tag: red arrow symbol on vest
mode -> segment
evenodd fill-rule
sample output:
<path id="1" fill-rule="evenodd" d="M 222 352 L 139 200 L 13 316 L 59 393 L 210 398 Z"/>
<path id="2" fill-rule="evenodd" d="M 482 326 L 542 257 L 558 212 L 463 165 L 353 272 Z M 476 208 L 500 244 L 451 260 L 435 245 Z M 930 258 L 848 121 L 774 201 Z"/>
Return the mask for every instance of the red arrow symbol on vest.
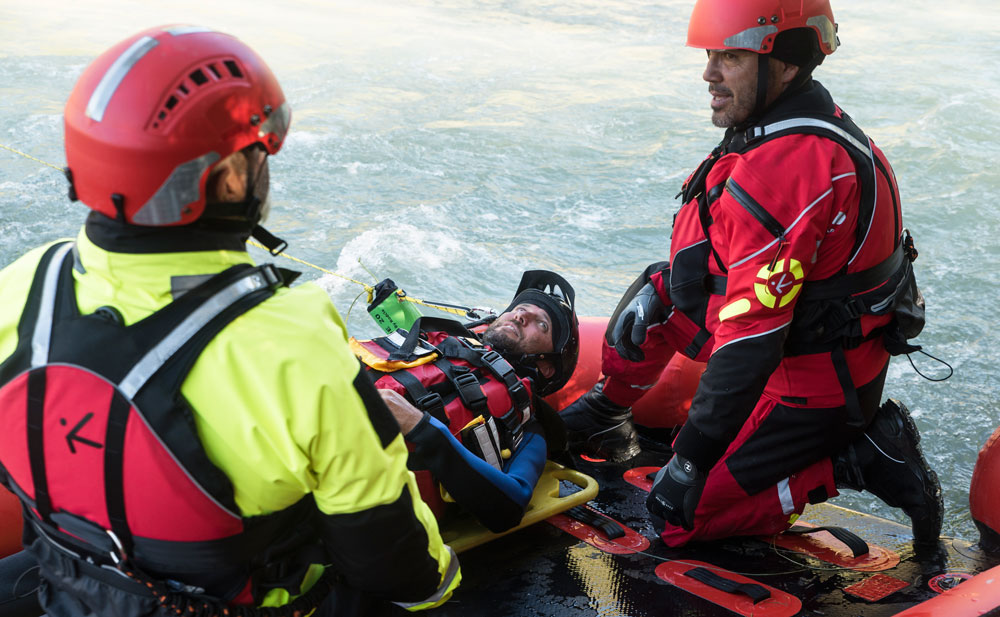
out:
<path id="1" fill-rule="evenodd" d="M 75 440 L 80 442 L 85 445 L 93 447 L 98 449 L 102 448 L 102 444 L 93 441 L 86 438 L 82 437 L 77 434 L 83 427 L 86 423 L 90 421 L 94 415 L 92 411 L 83 417 L 66 436 L 67 443 L 72 453 L 75 454 L 76 450 L 73 441 Z"/>

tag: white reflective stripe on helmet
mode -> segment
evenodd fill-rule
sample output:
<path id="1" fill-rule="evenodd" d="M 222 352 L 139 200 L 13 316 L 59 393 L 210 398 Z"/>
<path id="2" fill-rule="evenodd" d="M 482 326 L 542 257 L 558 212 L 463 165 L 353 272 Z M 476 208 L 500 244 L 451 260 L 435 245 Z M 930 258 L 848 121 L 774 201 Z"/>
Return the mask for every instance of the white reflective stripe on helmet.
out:
<path id="1" fill-rule="evenodd" d="M 188 34 L 217 32 L 214 29 L 200 26 L 178 26 L 176 27 L 166 28 L 164 31 L 173 36 L 180 36 Z"/>
<path id="2" fill-rule="evenodd" d="M 135 41 L 122 55 L 117 58 L 104 75 L 89 99 L 86 109 L 86 116 L 98 122 L 102 121 L 107 107 L 113 95 L 127 74 L 141 58 L 159 43 L 150 36 L 144 36 Z"/>

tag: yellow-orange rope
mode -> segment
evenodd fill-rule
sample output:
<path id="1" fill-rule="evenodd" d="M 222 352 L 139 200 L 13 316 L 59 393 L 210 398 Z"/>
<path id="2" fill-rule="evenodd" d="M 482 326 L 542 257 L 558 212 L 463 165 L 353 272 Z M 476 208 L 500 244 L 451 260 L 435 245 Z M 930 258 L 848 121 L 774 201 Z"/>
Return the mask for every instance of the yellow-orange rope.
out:
<path id="1" fill-rule="evenodd" d="M 283 252 L 278 255 L 285 258 L 334 276 L 341 278 L 362 286 L 367 294 L 367 302 L 370 303 L 373 299 L 374 287 L 358 280 L 313 264 Z M 396 292 L 400 299 L 420 305 L 457 315 L 466 316 L 466 312 L 455 308 L 437 305 L 405 294 L 401 290 Z M 0 147 L 28 159 L 49 167 L 63 173 L 64 169 L 4 144 L 0 143 Z M 248 240 L 248 244 L 266 250 L 267 248 L 252 240 Z"/>
<path id="2" fill-rule="evenodd" d="M 363 282 L 331 270 L 313 264 L 309 262 L 282 252 L 277 255 L 293 261 L 354 283 L 362 286 L 368 295 L 367 302 L 369 303 L 373 300 L 374 294 L 374 287 Z M 443 306 L 429 302 L 410 296 L 399 290 L 397 293 L 400 299 L 423 306 L 465 317 L 468 313 L 463 310 L 455 308 Z M 248 244 L 261 249 L 267 250 L 267 248 L 253 240 L 247 240 Z"/>
<path id="3" fill-rule="evenodd" d="M 32 156 L 13 148 L 3 144 L 0 144 L 0 148 L 3 148 L 14 153 L 52 168 L 62 173 L 64 169 Z"/>

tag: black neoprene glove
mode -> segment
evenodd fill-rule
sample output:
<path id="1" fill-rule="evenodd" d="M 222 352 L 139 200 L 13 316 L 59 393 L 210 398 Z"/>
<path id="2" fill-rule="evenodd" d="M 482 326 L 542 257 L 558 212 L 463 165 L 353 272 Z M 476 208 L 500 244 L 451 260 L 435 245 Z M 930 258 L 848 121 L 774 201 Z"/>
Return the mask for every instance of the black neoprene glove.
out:
<path id="1" fill-rule="evenodd" d="M 662 322 L 666 315 L 665 307 L 652 283 L 646 283 L 636 294 L 626 308 L 622 310 L 612 327 L 611 336 L 616 350 L 621 357 L 633 362 L 639 362 L 644 360 L 644 354 L 640 347 L 645 342 L 647 334 L 647 329 L 650 325 Z"/>
<path id="2" fill-rule="evenodd" d="M 647 508 L 653 516 L 665 520 L 671 524 L 689 530 L 693 529 L 694 513 L 705 485 L 707 474 L 702 472 L 689 460 L 677 454 L 656 474 L 649 496 L 646 501 Z"/>

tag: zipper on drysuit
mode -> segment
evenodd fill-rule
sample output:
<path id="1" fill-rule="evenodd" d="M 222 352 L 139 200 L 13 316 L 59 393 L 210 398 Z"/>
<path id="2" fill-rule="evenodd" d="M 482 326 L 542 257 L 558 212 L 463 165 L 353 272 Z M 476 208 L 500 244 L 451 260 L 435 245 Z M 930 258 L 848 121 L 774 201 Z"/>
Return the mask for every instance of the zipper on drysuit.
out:
<path id="1" fill-rule="evenodd" d="M 765 229 L 775 237 L 778 241 L 777 249 L 768 267 L 769 272 L 773 272 L 783 248 L 789 244 L 785 235 L 785 230 L 781 224 L 743 188 L 730 177 L 726 182 L 726 189 L 738 203 L 763 225 Z"/>

